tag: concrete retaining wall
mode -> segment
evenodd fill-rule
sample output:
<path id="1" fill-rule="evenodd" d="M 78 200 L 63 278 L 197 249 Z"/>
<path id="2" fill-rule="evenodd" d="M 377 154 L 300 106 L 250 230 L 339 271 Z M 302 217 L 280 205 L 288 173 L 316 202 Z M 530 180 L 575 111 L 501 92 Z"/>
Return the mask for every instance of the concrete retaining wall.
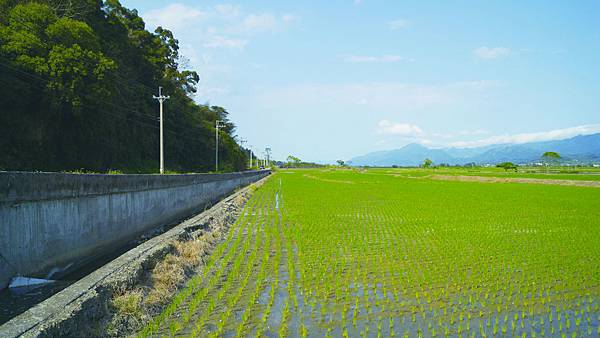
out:
<path id="1" fill-rule="evenodd" d="M 49 278 L 58 271 L 76 268 L 123 245 L 145 232 L 158 226 L 170 223 L 204 209 L 210 204 L 227 195 L 237 188 L 256 181 L 268 175 L 269 171 L 223 174 L 155 175 L 115 175 L 40 173 L 20 173 L 0 172 L 0 289 L 6 287 L 11 278 L 18 275 L 30 277 Z"/>

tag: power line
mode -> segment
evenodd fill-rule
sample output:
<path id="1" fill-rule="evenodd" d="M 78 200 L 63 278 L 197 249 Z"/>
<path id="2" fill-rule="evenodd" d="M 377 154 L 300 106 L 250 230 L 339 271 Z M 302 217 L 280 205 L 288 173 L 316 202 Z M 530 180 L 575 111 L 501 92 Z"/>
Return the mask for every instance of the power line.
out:
<path id="1" fill-rule="evenodd" d="M 95 107 L 94 111 L 111 116 L 146 127 L 160 130 L 161 140 L 161 159 L 162 157 L 162 140 L 163 130 L 162 107 L 161 101 L 160 128 L 146 121 L 142 121 L 134 118 L 146 119 L 149 121 L 155 121 L 156 117 L 147 114 L 141 111 L 114 104 L 115 103 L 87 94 L 79 94 L 78 96 L 95 102 L 110 106 L 118 111 L 136 114 L 133 116 L 123 116 L 106 111 Z M 196 142 L 198 141 L 197 133 L 197 129 L 202 130 L 202 126 L 184 125 L 172 120 L 166 120 L 171 126 L 182 130 L 175 131 L 170 128 L 164 127 L 166 131 L 175 135 L 179 138 L 184 138 Z M 118 83 L 135 91 L 142 89 L 153 91 L 154 87 L 140 81 L 134 78 L 125 78 L 115 71 L 112 75 L 121 80 L 111 79 Z M 47 83 L 52 83 L 52 81 L 37 74 L 32 73 L 12 65 L 12 60 L 5 58 L 0 54 L 0 57 L 11 63 L 11 64 L 0 62 L 0 66 L 7 68 L 34 79 Z M 32 34 L 37 34 L 41 28 L 33 28 L 28 21 L 19 20 L 22 28 Z M 217 140 L 216 151 L 216 160 L 218 164 L 218 142 Z M 124 99 L 118 89 L 114 91 L 122 99 Z M 218 124 L 216 128 L 217 138 L 219 131 Z M 22 79 L 18 79 L 30 84 L 32 83 Z M 235 136 L 226 135 L 235 139 Z M 195 132 L 193 136 L 188 133 Z"/>
<path id="2" fill-rule="evenodd" d="M 130 82 L 134 82 L 147 89 L 152 93 L 153 92 L 155 87 L 151 85 L 144 83 L 132 78 L 126 78 L 122 77 L 118 72 L 114 75 L 125 81 Z M 37 34 L 37 30 L 33 27 L 27 22 L 22 20 L 18 20 L 19 23 L 23 25 L 26 29 L 25 30 L 32 34 Z M 127 86 L 131 88 L 132 88 L 131 85 L 125 85 Z M 87 23 L 88 22 L 82 21 L 83 22 Z M 123 82 L 120 83 L 123 84 Z"/>
<path id="3" fill-rule="evenodd" d="M 114 108 L 123 112 L 128 112 L 136 114 L 136 117 L 145 118 L 151 121 L 157 121 L 158 117 L 145 114 L 141 111 L 128 108 L 103 100 L 97 97 L 93 96 L 89 94 L 82 94 L 81 97 L 89 99 L 96 102 L 108 105 Z M 166 120 L 167 125 L 169 124 L 174 127 L 184 129 L 181 131 L 177 131 L 170 129 L 172 128 L 165 127 L 166 131 L 179 136 L 183 133 L 191 139 L 193 140 L 197 140 L 197 134 L 189 134 L 194 131 L 189 130 L 194 127 L 188 125 L 184 125 L 175 122 L 171 120 Z M 38 75 L 15 67 L 4 63 L 0 62 L 0 66 L 5 66 L 5 67 L 46 83 L 51 83 L 52 81 L 48 79 L 42 77 Z M 102 113 L 104 111 L 98 110 Z M 152 126 L 158 129 L 158 127 Z"/>
<path id="4" fill-rule="evenodd" d="M 153 93 L 155 87 L 144 83 L 132 78 L 126 78 L 122 77 L 119 73 L 114 73 L 113 75 L 119 78 L 128 82 L 134 82 L 140 85 L 140 86 L 149 90 L 149 93 Z M 22 20 L 18 20 L 20 24 L 22 24 L 26 29 L 25 30 L 32 34 L 37 34 L 37 30 L 33 27 L 27 22 Z M 124 82 L 114 81 L 118 82 L 122 85 L 130 88 L 135 89 L 132 85 L 128 84 L 124 84 Z M 133 112 L 138 113 L 152 119 L 156 118 L 153 116 L 149 116 L 141 112 L 135 111 Z M 37 77 L 45 81 L 49 81 L 50 80 L 43 79 L 39 76 Z M 7 61 L 11 62 L 11 60 L 4 58 Z M 18 71 L 23 71 L 14 68 L 12 68 Z M 3 58 L 1 55 L 0 54 L 0 58 Z"/>
<path id="5" fill-rule="evenodd" d="M 157 117 L 146 115 L 139 111 L 126 108 L 88 94 L 81 95 L 81 97 L 89 99 L 98 103 L 106 104 L 122 112 L 126 112 L 135 113 L 137 117 L 146 118 L 153 121 L 157 121 Z M 194 128 L 190 126 L 186 126 L 169 121 L 174 127 L 187 128 L 188 130 L 179 131 L 179 132 L 166 127 L 164 129 L 168 132 L 180 137 L 182 136 L 187 139 L 197 141 L 197 137 L 194 137 L 189 134 L 189 128 Z M 2 62 L 0 62 L 0 65 L 13 70 L 37 80 L 47 83 L 51 83 L 52 81 L 30 72 L 28 72 Z M 156 129 L 160 129 L 160 128 L 145 121 L 134 120 L 128 117 L 108 112 L 103 110 L 98 109 L 95 111 L 133 122 Z"/>
<path id="6" fill-rule="evenodd" d="M 84 94 L 80 96 L 95 101 L 110 105 L 120 110 L 124 110 L 138 114 L 142 117 L 146 117 L 150 118 L 155 119 L 155 117 L 151 117 L 139 111 L 116 105 L 110 102 L 106 102 L 94 96 L 88 94 Z M 30 77 L 47 83 L 52 83 L 52 81 L 37 74 L 30 72 L 24 70 L 10 65 L 2 62 L 0 62 L 0 65 Z M 3 59 L 7 60 L 6 58 Z"/>
<path id="7" fill-rule="evenodd" d="M 134 116 L 126 116 L 113 112 L 101 109 L 96 104 L 93 111 L 95 112 L 107 115 L 125 121 L 130 122 L 142 127 L 160 130 L 160 127 L 146 121 L 132 118 L 133 117 L 146 118 L 156 122 L 156 117 L 150 117 L 136 110 L 126 108 L 87 94 L 81 96 L 97 103 L 107 104 L 115 108 L 115 110 L 125 113 L 134 113 Z M 164 130 L 172 135 L 176 136 L 175 140 L 180 139 L 184 139 L 196 143 L 200 141 L 197 131 L 200 130 L 200 126 L 195 127 L 176 123 L 172 123 L 170 124 L 176 128 L 185 129 L 178 131 L 173 130 L 167 126 L 164 126 Z M 23 70 L 7 64 L 0 61 L 0 66 L 10 69 L 21 74 L 26 75 L 29 79 L 44 83 L 50 83 L 52 81 L 36 74 Z M 115 150 L 122 150 L 122 149 L 97 139 L 94 141 Z M 23 78 L 15 77 L 19 80 L 29 84 L 33 83 Z M 192 135 L 190 128 L 198 130 Z M 164 122 L 173 122 L 168 120 Z M 227 136 L 232 137 L 232 136 L 227 134 Z"/>

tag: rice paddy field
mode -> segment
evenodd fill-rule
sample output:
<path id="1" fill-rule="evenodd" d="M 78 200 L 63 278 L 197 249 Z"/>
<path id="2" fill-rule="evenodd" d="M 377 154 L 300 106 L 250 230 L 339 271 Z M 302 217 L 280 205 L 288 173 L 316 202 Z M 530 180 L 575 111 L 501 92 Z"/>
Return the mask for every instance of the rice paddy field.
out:
<path id="1" fill-rule="evenodd" d="M 235 225 L 206 262 L 203 270 L 180 291 L 169 306 L 140 332 L 139 336 L 312 337 L 382 337 L 598 337 L 600 329 L 600 188 L 545 184 L 497 183 L 432 179 L 433 170 L 386 169 L 354 170 L 311 169 L 278 171 L 261 187 L 257 189 Z M 508 174 L 493 170 L 489 172 L 477 172 L 477 176 L 519 175 L 525 177 L 544 178 L 543 173 Z M 553 173 L 551 179 L 583 179 L 576 173 Z M 465 170 L 443 174 L 476 175 Z M 595 173 L 588 173 L 586 180 L 595 181 Z"/>

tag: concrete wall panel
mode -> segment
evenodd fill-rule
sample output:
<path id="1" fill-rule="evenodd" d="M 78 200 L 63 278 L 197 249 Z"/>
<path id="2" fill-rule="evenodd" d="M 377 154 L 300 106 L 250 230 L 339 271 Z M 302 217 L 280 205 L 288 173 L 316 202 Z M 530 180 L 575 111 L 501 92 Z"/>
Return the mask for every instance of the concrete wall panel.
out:
<path id="1" fill-rule="evenodd" d="M 0 172 L 0 289 L 6 287 L 11 278 L 17 275 L 44 278 L 62 269 L 80 266 L 123 245 L 141 234 L 161 225 L 170 223 L 199 211 L 238 188 L 258 180 L 268 175 L 269 171 L 223 174 L 155 175 L 89 175 L 53 173 L 18 173 Z"/>

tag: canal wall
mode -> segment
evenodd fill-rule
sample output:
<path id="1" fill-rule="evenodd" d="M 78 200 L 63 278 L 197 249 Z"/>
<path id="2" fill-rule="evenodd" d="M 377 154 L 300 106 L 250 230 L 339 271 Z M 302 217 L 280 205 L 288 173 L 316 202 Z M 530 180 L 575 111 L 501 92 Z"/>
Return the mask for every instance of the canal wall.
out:
<path id="1" fill-rule="evenodd" d="M 0 289 L 5 288 L 14 276 L 49 278 L 60 276 L 61 272 L 75 269 L 122 246 L 146 232 L 159 226 L 171 223 L 202 210 L 238 188 L 256 181 L 270 174 L 266 171 L 219 174 L 159 175 L 120 175 L 0 172 Z"/>

